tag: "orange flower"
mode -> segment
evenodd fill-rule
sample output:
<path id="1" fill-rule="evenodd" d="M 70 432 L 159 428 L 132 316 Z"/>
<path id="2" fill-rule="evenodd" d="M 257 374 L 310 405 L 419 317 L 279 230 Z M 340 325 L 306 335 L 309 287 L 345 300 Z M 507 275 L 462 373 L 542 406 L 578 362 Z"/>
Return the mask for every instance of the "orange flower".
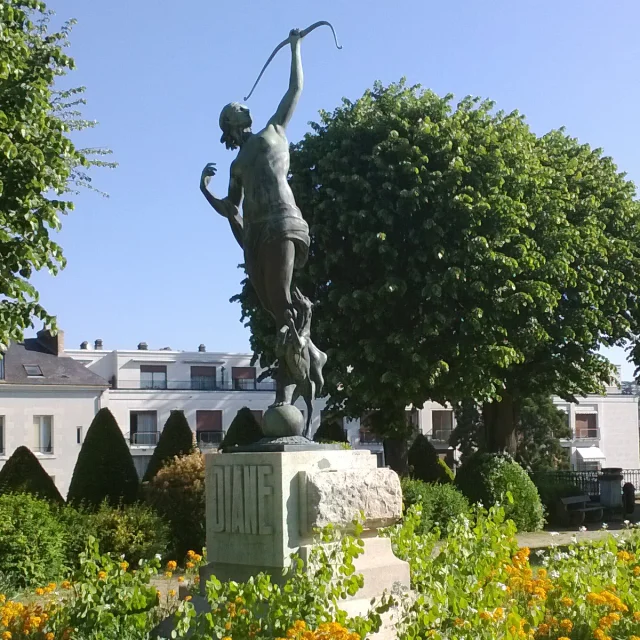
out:
<path id="1" fill-rule="evenodd" d="M 192 596 L 190 595 L 188 595 L 183 599 L 188 602 L 188 601 L 192 600 Z"/>
<path id="2" fill-rule="evenodd" d="M 225 628 L 226 630 L 230 630 L 232 626 L 232 623 L 229 621 L 228 620 L 225 624 Z"/>
<path id="3" fill-rule="evenodd" d="M 98 580 L 102 580 L 102 581 L 106 580 L 107 574 L 105 571 L 100 571 L 98 574 Z"/>
<path id="4" fill-rule="evenodd" d="M 166 578 L 171 578 L 173 574 L 171 571 L 166 571 L 165 574 L 164 574 Z"/>
<path id="5" fill-rule="evenodd" d="M 565 618 L 561 621 L 559 625 L 562 630 L 567 632 L 570 633 L 573 627 L 573 624 L 571 620 Z"/>
<path id="6" fill-rule="evenodd" d="M 127 561 L 122 561 L 119 566 L 124 571 L 128 570 L 129 564 Z"/>
<path id="7" fill-rule="evenodd" d="M 45 640 L 54 640 L 55 636 L 54 633 L 50 632 L 49 632 L 45 634 Z"/>
<path id="8" fill-rule="evenodd" d="M 176 596 L 176 591 L 172 589 L 168 591 L 168 596 L 172 598 Z"/>
<path id="9" fill-rule="evenodd" d="M 186 564 L 186 568 L 189 569 L 193 569 L 195 565 L 194 564 L 193 562 L 187 562 Z"/>
<path id="10" fill-rule="evenodd" d="M 177 567 L 177 565 L 176 561 L 171 560 L 167 562 L 166 567 L 168 571 L 175 571 Z"/>

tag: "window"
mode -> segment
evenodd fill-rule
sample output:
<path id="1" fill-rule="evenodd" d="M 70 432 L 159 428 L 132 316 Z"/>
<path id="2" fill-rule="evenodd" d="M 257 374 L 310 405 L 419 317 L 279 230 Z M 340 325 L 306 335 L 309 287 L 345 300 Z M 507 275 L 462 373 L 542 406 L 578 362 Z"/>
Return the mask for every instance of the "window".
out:
<path id="1" fill-rule="evenodd" d="M 84 427 L 80 426 L 76 428 L 76 436 L 77 444 L 82 444 L 82 436 L 83 428 Z"/>
<path id="2" fill-rule="evenodd" d="M 575 418 L 575 438 L 598 438 L 597 418 L 597 414 L 593 413 L 576 413 Z"/>
<path id="3" fill-rule="evenodd" d="M 157 411 L 132 411 L 130 414 L 130 442 L 132 445 L 147 446 L 152 446 L 156 445 L 158 440 L 157 415 Z"/>
<path id="4" fill-rule="evenodd" d="M 28 377 L 43 377 L 42 371 L 39 365 L 23 365 L 23 366 Z"/>
<path id="5" fill-rule="evenodd" d="M 263 410 L 251 410 L 251 412 L 259 425 L 262 425 L 263 414 Z"/>
<path id="6" fill-rule="evenodd" d="M 254 367 L 232 367 L 233 390 L 256 390 L 256 371 Z"/>
<path id="7" fill-rule="evenodd" d="M 216 368 L 212 366 L 191 366 L 191 390 L 215 390 L 216 386 Z"/>
<path id="8" fill-rule="evenodd" d="M 140 370 L 140 389 L 167 389 L 167 368 L 163 365 L 141 365 Z"/>
<path id="9" fill-rule="evenodd" d="M 371 418 L 372 414 L 370 413 L 361 417 L 360 421 L 359 436 L 359 440 L 360 444 L 381 444 L 381 438 L 371 431 Z"/>
<path id="10" fill-rule="evenodd" d="M 434 410 L 432 413 L 432 440 L 448 443 L 453 429 L 453 411 L 449 410 Z"/>
<path id="11" fill-rule="evenodd" d="M 222 427 L 222 411 L 218 410 L 198 410 L 196 413 L 196 437 L 198 444 L 204 447 L 219 445 L 222 441 L 224 434 Z"/>
<path id="12" fill-rule="evenodd" d="M 5 421 L 4 416 L 0 416 L 0 455 L 4 455 L 5 451 L 5 428 L 4 430 Z"/>
<path id="13" fill-rule="evenodd" d="M 53 420 L 52 416 L 35 416 L 33 421 L 35 434 L 34 443 L 34 451 L 43 454 L 53 454 Z"/>

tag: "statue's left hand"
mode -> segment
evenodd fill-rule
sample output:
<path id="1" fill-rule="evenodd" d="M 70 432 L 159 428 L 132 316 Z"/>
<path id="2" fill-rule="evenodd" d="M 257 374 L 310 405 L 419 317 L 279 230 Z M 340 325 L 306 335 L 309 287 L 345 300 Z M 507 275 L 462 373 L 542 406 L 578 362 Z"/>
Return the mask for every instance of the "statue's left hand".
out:
<path id="1" fill-rule="evenodd" d="M 215 163 L 211 162 L 206 165 L 202 171 L 201 178 L 201 186 L 207 187 L 212 177 L 216 175 L 217 169 Z"/>

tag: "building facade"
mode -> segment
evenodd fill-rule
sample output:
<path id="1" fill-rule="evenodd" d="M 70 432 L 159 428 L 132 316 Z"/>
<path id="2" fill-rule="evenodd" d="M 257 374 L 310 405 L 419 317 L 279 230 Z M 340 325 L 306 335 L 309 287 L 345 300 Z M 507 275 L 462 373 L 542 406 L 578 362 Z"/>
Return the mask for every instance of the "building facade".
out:
<path id="1" fill-rule="evenodd" d="M 217 447 L 239 409 L 248 406 L 259 422 L 274 397 L 274 380 L 260 380 L 262 372 L 251 364 L 251 355 L 207 351 L 203 344 L 193 353 L 169 349 L 151 350 L 143 342 L 134 350 L 105 350 L 100 339 L 93 344 L 83 343 L 79 349 L 64 349 L 62 331 L 54 338 L 46 332 L 39 332 L 38 337 L 10 347 L 0 368 L 0 467 L 18 446 L 25 445 L 33 450 L 62 493 L 66 494 L 84 435 L 97 411 L 107 406 L 114 415 L 129 445 L 139 476 L 143 474 L 171 410 L 183 410 L 202 450 Z M 638 433 L 638 399 L 612 390 L 605 396 L 591 396 L 574 405 L 555 398 L 556 405 L 565 412 L 574 436 L 563 443 L 571 452 L 572 466 L 580 470 L 615 466 L 630 469 L 640 468 Z M 420 410 L 407 410 L 407 419 L 417 432 L 427 435 L 441 456 L 456 455 L 448 443 L 456 421 L 451 407 L 427 401 Z M 383 443 L 369 430 L 367 417 L 357 420 L 344 420 L 342 425 L 352 447 L 372 449 L 383 464 Z M 314 405 L 311 434 L 319 427 L 326 401 L 319 398 Z M 304 414 L 306 407 L 299 400 L 299 407 Z"/>

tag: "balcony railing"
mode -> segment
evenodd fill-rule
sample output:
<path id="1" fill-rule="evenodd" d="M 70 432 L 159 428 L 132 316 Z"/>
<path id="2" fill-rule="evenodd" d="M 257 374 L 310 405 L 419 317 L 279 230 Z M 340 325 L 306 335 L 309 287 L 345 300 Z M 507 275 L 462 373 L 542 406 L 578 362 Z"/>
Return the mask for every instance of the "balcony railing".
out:
<path id="1" fill-rule="evenodd" d="M 448 444 L 450 440 L 453 429 L 445 429 L 441 430 L 437 429 L 430 434 L 428 434 L 429 439 L 435 442 Z"/>
<path id="2" fill-rule="evenodd" d="M 160 436 L 160 432 L 157 431 L 153 432 L 137 432 L 129 435 L 129 439 L 130 445 L 135 446 L 153 446 L 157 445 Z"/>
<path id="3" fill-rule="evenodd" d="M 218 447 L 221 443 L 224 437 L 225 433 L 221 431 L 198 431 L 197 434 L 197 439 L 198 445 L 202 448 Z"/>
<path id="4" fill-rule="evenodd" d="M 211 380 L 211 382 L 200 378 L 192 380 L 182 381 L 170 380 L 161 382 L 157 381 L 153 382 L 136 380 L 119 380 L 112 388 L 117 389 L 153 391 L 175 390 L 194 391 L 255 391 L 260 392 L 271 391 L 275 391 L 276 387 L 275 380 L 271 379 L 259 382 L 251 380 L 240 379 L 236 380 L 217 381 Z"/>
<path id="5" fill-rule="evenodd" d="M 600 440 L 600 431 L 598 427 L 594 429 L 583 429 L 574 433 L 573 440 L 577 441 L 590 440 Z"/>

